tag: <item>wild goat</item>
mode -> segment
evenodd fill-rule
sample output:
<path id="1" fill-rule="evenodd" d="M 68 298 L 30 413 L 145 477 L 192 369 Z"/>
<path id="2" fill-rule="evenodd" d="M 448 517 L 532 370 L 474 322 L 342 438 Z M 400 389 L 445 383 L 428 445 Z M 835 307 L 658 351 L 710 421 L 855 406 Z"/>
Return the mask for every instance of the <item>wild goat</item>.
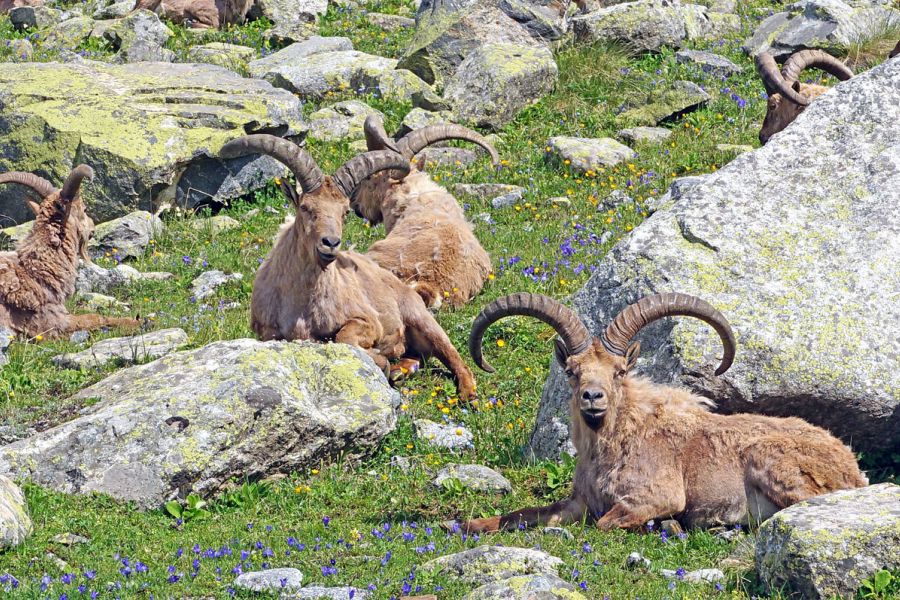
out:
<path id="1" fill-rule="evenodd" d="M 368 257 L 352 251 L 340 251 L 344 218 L 349 209 L 349 197 L 361 181 L 375 173 L 390 169 L 407 172 L 410 161 L 391 151 L 366 152 L 348 161 L 331 177 L 324 176 L 310 155 L 289 141 L 271 135 L 255 134 L 231 141 L 222 148 L 219 156 L 231 158 L 253 153 L 271 156 L 284 164 L 293 172 L 303 194 L 283 182 L 281 188 L 297 210 L 295 220 L 283 227 L 270 254 L 258 270 L 251 299 L 251 326 L 260 339 L 301 339 L 328 340 L 355 345 L 365 350 L 382 369 L 388 372 L 390 359 L 399 359 L 408 354 L 437 357 L 455 376 L 460 398 L 467 400 L 475 396 L 475 383 L 472 374 L 445 333 L 416 293 L 387 270 L 381 268 Z"/>
<path id="2" fill-rule="evenodd" d="M 479 293 L 492 270 L 490 258 L 475 236 L 457 201 L 447 190 L 436 183 L 423 171 L 421 162 L 417 167 L 413 166 L 405 177 L 399 180 L 391 178 L 389 173 L 376 174 L 362 183 L 351 198 L 351 206 L 358 215 L 374 223 L 384 221 L 387 237 L 371 245 L 366 254 L 381 266 L 412 286 L 430 308 L 440 306 L 444 296 L 453 307 L 461 307 Z M 499 164 L 499 156 L 491 144 L 480 135 L 464 127 L 452 124 L 429 126 L 413 131 L 396 142 L 387 136 L 379 119 L 373 115 L 365 120 L 364 129 L 369 150 L 394 150 L 410 160 L 428 145 L 451 139 L 467 140 L 479 145 L 489 153 L 495 165 Z"/>
<path id="3" fill-rule="evenodd" d="M 176 24 L 183 24 L 190 27 L 199 29 L 204 28 L 217 29 L 227 24 L 242 24 L 253 4 L 253 0 L 137 0 L 133 11 L 144 9 L 154 12 Z"/>
<path id="4" fill-rule="evenodd" d="M 773 57 L 768 52 L 761 52 L 755 57 L 756 66 L 768 95 L 767 110 L 759 136 L 760 142 L 765 145 L 771 137 L 785 128 L 797 118 L 811 102 L 830 88 L 821 85 L 800 83 L 798 79 L 801 72 L 808 68 L 818 68 L 843 81 L 852 77 L 853 73 L 849 68 L 836 58 L 820 50 L 802 50 L 791 55 L 785 62 L 780 72 Z"/>
<path id="5" fill-rule="evenodd" d="M 785 507 L 823 493 L 868 485 L 849 448 L 825 431 L 797 418 L 778 418 L 745 414 L 727 416 L 708 412 L 711 402 L 681 389 L 657 385 L 631 374 L 639 353 L 639 343 L 630 341 L 643 327 L 668 315 L 696 316 L 714 327 L 725 347 L 724 358 L 715 373 L 719 376 L 729 368 L 735 356 L 735 340 L 730 326 L 722 314 L 703 300 L 676 292 L 645 297 L 621 311 L 599 338 L 593 338 L 575 313 L 550 297 L 521 293 L 501 298 L 487 306 L 475 319 L 468 345 L 475 361 L 483 370 L 494 371 L 483 359 L 481 344 L 485 330 L 498 319 L 510 315 L 529 315 L 550 324 L 558 334 L 555 358 L 564 369 L 573 392 L 570 402 L 572 440 L 578 453 L 571 497 L 546 507 L 520 510 L 506 515 L 469 521 L 463 526 L 470 532 L 487 532 L 527 525 L 569 523 L 591 516 L 600 529 L 637 529 L 652 519 L 675 517 L 688 527 L 706 527 L 720 524 L 757 523 Z"/>
<path id="6" fill-rule="evenodd" d="M 11 172 L 0 174 L 0 183 L 17 183 L 31 188 L 44 199 L 41 203 L 27 202 L 36 216 L 32 231 L 17 246 L 14 252 L 0 253 L 0 324 L 19 334 L 30 336 L 61 336 L 80 330 L 89 330 L 105 327 L 139 327 L 140 321 L 128 318 L 114 318 L 93 314 L 70 315 L 63 304 L 74 292 L 79 257 L 88 261 L 87 244 L 94 232 L 94 223 L 86 213 L 80 190 L 82 180 L 93 177 L 93 170 L 84 164 L 71 171 L 60 191 L 46 180 L 31 173 Z"/>

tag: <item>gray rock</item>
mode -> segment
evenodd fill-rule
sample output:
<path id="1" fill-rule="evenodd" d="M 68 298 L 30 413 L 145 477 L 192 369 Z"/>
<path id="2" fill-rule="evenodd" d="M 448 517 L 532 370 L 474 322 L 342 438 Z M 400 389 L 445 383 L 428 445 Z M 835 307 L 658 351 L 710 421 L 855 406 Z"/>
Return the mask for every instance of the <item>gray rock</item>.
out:
<path id="1" fill-rule="evenodd" d="M 787 11 L 776 13 L 764 20 L 744 45 L 744 50 L 749 54 L 754 55 L 765 49 L 781 60 L 796 51 L 807 48 L 820 48 L 837 55 L 844 55 L 857 44 L 864 43 L 891 29 L 900 27 L 900 10 L 888 6 L 866 2 L 855 5 L 838 0 L 802 0 L 788 6 Z"/>
<path id="2" fill-rule="evenodd" d="M 522 201 L 524 194 L 524 189 L 514 190 L 491 199 L 491 207 L 494 209 L 499 209 L 511 207 Z"/>
<path id="3" fill-rule="evenodd" d="M 660 143 L 667 140 L 673 134 L 669 128 L 641 126 L 621 130 L 616 133 L 619 138 L 632 143 Z"/>
<path id="4" fill-rule="evenodd" d="M 514 44 L 486 44 L 470 52 L 446 85 L 444 97 L 453 107 L 453 113 L 458 121 L 498 130 L 511 121 L 523 109 L 540 99 L 554 88 L 558 80 L 558 69 L 550 50 Z"/>
<path id="5" fill-rule="evenodd" d="M 200 349 L 172 354 L 148 364 L 124 369 L 81 391 L 72 399 L 78 403 L 94 397 L 100 401 L 82 410 L 78 418 L 0 449 L 0 473 L 10 473 L 64 493 L 88 493 L 96 491 L 149 508 L 192 491 L 207 497 L 229 482 L 262 473 L 302 471 L 339 455 L 353 459 L 367 456 L 394 427 L 399 397 L 370 358 L 360 349 L 340 344 L 269 342 L 239 339 L 214 343 Z"/>
<path id="6" fill-rule="evenodd" d="M 739 73 L 743 72 L 743 68 L 723 56 L 708 52 L 693 50 L 679 50 L 675 56 L 678 63 L 683 64 L 696 65 L 704 72 L 718 78 L 726 78 Z"/>
<path id="7" fill-rule="evenodd" d="M 80 293 L 88 293 L 93 292 L 106 294 L 111 290 L 142 278 L 141 273 L 129 266 L 121 264 L 111 269 L 101 267 L 94 263 L 80 265 L 77 273 L 75 285 L 76 291 Z"/>
<path id="8" fill-rule="evenodd" d="M 34 52 L 34 48 L 30 41 L 26 39 L 15 39 L 11 40 L 7 40 L 7 47 L 10 53 L 9 59 L 13 62 L 28 62 L 32 60 Z"/>
<path id="9" fill-rule="evenodd" d="M 85 61 L 67 64 L 52 63 L 0 64 L 0 170 L 18 170 L 37 173 L 59 186 L 76 162 L 97 165 L 94 181 L 81 186 L 91 217 L 97 222 L 121 216 L 139 207 L 153 211 L 164 201 L 188 208 L 214 201 L 224 203 L 266 184 L 272 176 L 285 173 L 285 168 L 271 158 L 251 156 L 224 161 L 214 157 L 225 142 L 251 131 L 275 132 L 291 137 L 306 132 L 299 100 L 285 90 L 277 90 L 265 81 L 247 79 L 214 65 L 155 63 L 116 65 Z M 32 217 L 15 186 L 1 186 L 0 191 L 0 213 L 21 224 Z"/>
<path id="10" fill-rule="evenodd" d="M 236 71 L 247 71 L 249 61 L 255 58 L 256 52 L 252 47 L 216 42 L 191 47 L 187 54 L 188 62 L 205 63 L 219 66 Z"/>
<path id="11" fill-rule="evenodd" d="M 140 10 L 131 13 L 119 20 L 113 25 L 107 25 L 103 31 L 103 37 L 118 50 L 116 58 L 121 62 L 129 63 L 153 61 L 162 62 L 170 62 L 174 60 L 175 55 L 173 51 L 163 48 L 167 40 L 174 35 L 172 31 L 162 23 L 157 15 L 147 10 Z"/>
<path id="12" fill-rule="evenodd" d="M 310 128 L 309 137 L 323 141 L 356 140 L 364 138 L 363 127 L 365 119 L 371 115 L 380 116 L 383 120 L 384 114 L 357 100 L 351 100 L 337 103 L 314 112 L 310 114 Z"/>
<path id="13" fill-rule="evenodd" d="M 82 307 L 94 312 L 100 312 L 112 309 L 120 311 L 129 309 L 128 305 L 111 296 L 90 292 L 76 294 L 75 299 L 78 306 Z"/>
<path id="14" fill-rule="evenodd" d="M 259 571 L 242 573 L 234 580 L 234 587 L 253 592 L 289 592 L 299 590 L 302 586 L 303 574 L 295 568 L 276 568 Z"/>
<path id="15" fill-rule="evenodd" d="M 70 342 L 75 344 L 82 345 L 86 343 L 90 338 L 90 333 L 86 330 L 79 330 L 72 333 L 69 338 Z"/>
<path id="16" fill-rule="evenodd" d="M 207 232 L 215 235 L 227 231 L 240 228 L 240 222 L 233 218 L 226 215 L 216 215 L 211 217 L 202 219 L 198 219 L 191 222 L 191 227 L 196 230 Z"/>
<path id="17" fill-rule="evenodd" d="M 264 39 L 273 47 L 281 47 L 296 43 L 300 43 L 316 37 L 318 33 L 318 28 L 314 23 L 302 22 L 282 24 L 269 29 L 264 32 Z"/>
<path id="18" fill-rule="evenodd" d="M 554 160 L 560 163 L 569 160 L 569 165 L 575 172 L 584 173 L 591 170 L 595 172 L 602 168 L 614 166 L 624 161 L 634 159 L 637 155 L 635 151 L 611 138 L 602 138 L 596 139 L 559 136 L 550 138 L 547 145 L 550 149 L 549 156 Z"/>
<path id="19" fill-rule="evenodd" d="M 325 587 L 316 585 L 312 585 L 290 593 L 280 595 L 281 600 L 349 600 L 351 589 L 354 593 L 353 600 L 360 599 L 364 600 L 370 596 L 369 592 L 358 588 L 348 587 Z"/>
<path id="20" fill-rule="evenodd" d="M 900 213 L 896 209 L 900 196 L 900 105 L 891 99 L 900 81 L 900 60 L 891 60 L 840 84 L 811 104 L 792 125 L 762 148 L 740 155 L 721 169 L 683 187 L 676 202 L 671 198 L 612 249 L 583 288 L 570 301 L 595 335 L 628 303 L 654 291 L 676 291 L 697 295 L 721 309 L 737 334 L 738 347 L 735 365 L 720 378 L 711 373 L 721 349 L 715 333 L 697 319 L 671 319 L 655 323 L 641 333 L 642 354 L 637 369 L 657 382 L 675 382 L 714 400 L 723 411 L 799 416 L 834 433 L 861 451 L 900 445 L 900 375 L 895 362 L 900 353 L 900 304 L 884 300 L 896 296 L 900 279 Z M 540 457 L 555 457 L 568 447 L 568 385 L 555 364 L 545 386 L 529 451 Z"/>
<path id="21" fill-rule="evenodd" d="M 522 187 L 513 185 L 488 183 L 486 184 L 454 184 L 453 189 L 454 193 L 460 195 L 469 196 L 483 200 L 494 199 L 500 196 L 511 194 L 518 194 L 520 199 L 526 190 Z"/>
<path id="22" fill-rule="evenodd" d="M 463 600 L 585 600 L 585 596 L 577 592 L 575 586 L 561 579 L 557 575 L 542 574 L 513 577 L 484 585 L 463 596 Z"/>
<path id="23" fill-rule="evenodd" d="M 59 23 L 61 19 L 61 11 L 56 9 L 45 6 L 22 6 L 13 8 L 7 13 L 10 21 L 14 28 L 18 30 L 33 29 L 45 29 L 53 26 Z"/>
<path id="24" fill-rule="evenodd" d="M 470 165 L 478 161 L 480 156 L 479 152 L 475 150 L 467 148 L 447 147 L 436 147 L 428 147 L 418 154 L 417 157 L 425 160 L 425 164 L 429 167 L 439 166 L 451 168 Z"/>
<path id="25" fill-rule="evenodd" d="M 481 465 L 461 465 L 449 464 L 439 471 L 432 483 L 439 489 L 443 487 L 444 480 L 457 479 L 464 488 L 479 492 L 508 494 L 512 491 L 511 483 L 497 471 Z"/>
<path id="26" fill-rule="evenodd" d="M 574 541 L 574 535 L 566 529 L 561 527 L 544 527 L 540 530 L 543 535 L 549 535 L 562 538 L 567 541 Z"/>
<path id="27" fill-rule="evenodd" d="M 54 50 L 69 50 L 76 47 L 84 40 L 89 37 L 94 27 L 94 20 L 88 17 L 77 17 L 66 20 L 62 20 L 42 33 L 42 38 L 39 45 L 43 48 Z"/>
<path id="28" fill-rule="evenodd" d="M 71 369 L 89 368 L 102 366 L 111 361 L 117 361 L 123 363 L 134 363 L 162 357 L 188 344 L 188 336 L 182 329 L 173 328 L 154 331 L 131 337 L 112 338 L 103 340 L 95 344 L 90 348 L 77 353 L 67 353 L 53 357 L 52 361 L 57 367 Z"/>
<path id="29" fill-rule="evenodd" d="M 390 460 L 390 466 L 398 469 L 404 473 L 409 473 L 413 469 L 413 465 L 411 457 L 399 456 L 393 456 Z"/>
<path id="30" fill-rule="evenodd" d="M 638 552 L 631 552 L 626 559 L 626 566 L 630 569 L 639 569 L 637 568 L 649 569 L 652 565 L 651 561 Z"/>
<path id="31" fill-rule="evenodd" d="M 687 583 L 715 583 L 724 582 L 725 576 L 723 572 L 718 569 L 713 568 L 709 569 L 700 569 L 684 573 L 681 577 L 676 570 L 661 569 L 659 573 L 668 579 L 675 579 L 683 581 Z"/>
<path id="32" fill-rule="evenodd" d="M 813 599 L 838 597 L 854 598 L 862 582 L 881 570 L 898 570 L 900 563 L 900 486 L 884 483 L 865 488 L 835 492 L 794 505 L 777 513 L 760 527 L 756 545 L 756 567 L 761 580 L 771 591 L 787 589 L 805 598 Z"/>
<path id="33" fill-rule="evenodd" d="M 315 23 L 319 17 L 326 13 L 328 6 L 328 0 L 259 0 L 258 5 L 262 15 L 269 19 L 274 25 L 288 25 L 302 22 L 309 23 Z"/>
<path id="34" fill-rule="evenodd" d="M 33 524 L 28 514 L 25 496 L 12 480 L 0 474 L 0 549 L 12 548 L 23 542 L 33 532 Z"/>
<path id="35" fill-rule="evenodd" d="M 625 205 L 635 203 L 634 199 L 622 190 L 617 189 L 611 192 L 599 202 L 597 210 L 616 210 Z"/>
<path id="36" fill-rule="evenodd" d="M 674 82 L 671 88 L 659 90 L 655 89 L 649 93 L 645 104 L 629 109 L 618 116 L 617 121 L 627 122 L 642 125 L 652 126 L 676 119 L 705 105 L 710 99 L 709 94 L 696 84 L 688 81 L 679 80 Z"/>
<path id="37" fill-rule="evenodd" d="M 57 534 L 50 539 L 55 543 L 67 546 L 79 545 L 89 543 L 89 539 L 85 537 L 69 532 L 65 533 Z"/>
<path id="38" fill-rule="evenodd" d="M 89 243 L 88 248 L 92 257 L 98 258 L 108 254 L 113 257 L 117 256 L 121 259 L 142 256 L 150 241 L 163 232 L 165 227 L 162 221 L 156 216 L 146 211 L 135 211 L 117 219 L 102 223 L 96 226 L 94 237 Z"/>
<path id="39" fill-rule="evenodd" d="M 557 576 L 559 568 L 563 565 L 563 560 L 538 550 L 513 547 L 483 545 L 461 552 L 436 558 L 420 566 L 418 570 L 443 578 L 447 578 L 470 585 L 484 585 L 524 575 L 538 575 Z"/>
<path id="40" fill-rule="evenodd" d="M 111 19 L 116 19 L 125 17 L 131 12 L 135 5 L 135 3 L 130 0 L 122 0 L 97 8 L 92 14 L 93 18 L 98 20 Z"/>
<path id="41" fill-rule="evenodd" d="M 463 426 L 458 426 L 450 424 L 439 424 L 429 420 L 423 419 L 416 419 L 414 423 L 417 438 L 422 440 L 433 446 L 441 447 L 453 450 L 471 448 L 473 437 L 471 432 Z"/>
<path id="42" fill-rule="evenodd" d="M 15 334 L 12 330 L 2 326 L 0 326 L 0 369 L 7 364 L 9 360 L 5 353 L 5 352 L 15 338 Z"/>
<path id="43" fill-rule="evenodd" d="M 453 117 L 451 111 L 430 111 L 422 108 L 416 107 L 406 114 L 397 133 L 397 137 L 401 137 L 414 130 L 427 126 L 448 123 L 452 123 Z"/>
<path id="44" fill-rule="evenodd" d="M 410 18 L 397 15 L 387 14 L 375 12 L 366 13 L 366 20 L 370 23 L 388 32 L 394 32 L 415 27 L 415 20 Z"/>
<path id="45" fill-rule="evenodd" d="M 218 270 L 212 270 L 203 273 L 192 281 L 192 296 L 197 300 L 202 300 L 215 295 L 217 289 L 231 282 L 240 281 L 243 277 L 243 273 L 233 273 L 227 274 Z"/>

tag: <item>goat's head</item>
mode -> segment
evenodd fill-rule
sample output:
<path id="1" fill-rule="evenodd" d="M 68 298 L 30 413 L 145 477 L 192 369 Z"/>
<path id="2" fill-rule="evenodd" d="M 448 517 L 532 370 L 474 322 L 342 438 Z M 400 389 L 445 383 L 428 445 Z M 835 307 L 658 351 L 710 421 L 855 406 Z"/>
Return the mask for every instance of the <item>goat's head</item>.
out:
<path id="1" fill-rule="evenodd" d="M 79 165 L 72 170 L 65 181 L 62 189 L 55 188 L 49 181 L 31 173 L 11 172 L 0 174 L 0 183 L 17 183 L 33 189 L 41 198 L 41 203 L 30 200 L 26 201 L 35 217 L 34 231 L 44 232 L 50 244 L 57 248 L 61 247 L 66 239 L 72 239 L 76 243 L 78 255 L 86 262 L 91 262 L 87 249 L 88 242 L 93 236 L 95 227 L 92 219 L 88 216 L 80 192 L 81 185 L 84 179 L 93 180 L 93 171 L 88 165 Z"/>
<path id="2" fill-rule="evenodd" d="M 818 68 L 843 81 L 853 76 L 853 72 L 836 58 L 820 50 L 804 50 L 795 53 L 787 58 L 780 72 L 773 57 L 768 52 L 760 52 L 755 59 L 755 63 L 768 95 L 767 110 L 759 136 L 760 141 L 763 145 L 775 134 L 784 129 L 802 113 L 810 102 L 828 89 L 822 86 L 802 84 L 798 80 L 800 73 L 807 68 Z"/>
<path id="3" fill-rule="evenodd" d="M 663 317 L 678 315 L 696 317 L 710 324 L 718 333 L 725 347 L 724 358 L 715 373 L 719 376 L 731 366 L 735 353 L 735 339 L 728 322 L 722 314 L 706 302 L 695 297 L 678 293 L 666 293 L 645 297 L 622 310 L 599 337 L 592 337 L 587 328 L 573 311 L 550 297 L 526 293 L 518 293 L 498 299 L 484 308 L 474 321 L 469 340 L 469 348 L 475 362 L 484 370 L 494 372 L 494 368 L 483 359 L 482 340 L 485 331 L 494 322 L 508 315 L 522 315 L 534 317 L 552 326 L 558 335 L 555 345 L 556 360 L 565 371 L 573 392 L 571 407 L 573 420 L 577 414 L 588 427 L 595 430 L 602 425 L 608 411 L 620 405 L 624 393 L 623 385 L 639 355 L 639 342 L 630 342 L 643 327 Z"/>
<path id="4" fill-rule="evenodd" d="M 350 207 L 350 197 L 363 180 L 383 170 L 394 169 L 405 175 L 409 169 L 409 163 L 399 154 L 389 151 L 366 152 L 348 161 L 330 177 L 324 175 L 311 156 L 297 145 L 287 140 L 269 134 L 253 134 L 226 143 L 218 154 L 224 158 L 233 158 L 249 154 L 263 154 L 273 157 L 289 168 L 294 175 L 302 193 L 283 180 L 280 185 L 282 191 L 295 207 L 296 217 L 293 226 L 301 230 L 308 257 L 314 257 L 320 268 L 325 269 L 336 259 L 341 245 L 344 218 Z"/>
<path id="5" fill-rule="evenodd" d="M 447 124 L 427 126 L 413 131 L 397 141 L 388 136 L 379 117 L 371 115 L 365 119 L 364 130 L 368 151 L 390 150 L 401 154 L 410 161 L 427 146 L 447 140 L 463 140 L 477 144 L 488 152 L 495 167 L 499 165 L 499 155 L 494 147 L 482 136 L 476 132 L 459 125 Z M 351 198 L 351 206 L 358 216 L 376 224 L 383 220 L 383 202 L 391 186 L 396 184 L 398 180 L 395 173 L 381 173 L 364 180 Z M 423 167 L 419 163 L 418 170 Z"/>

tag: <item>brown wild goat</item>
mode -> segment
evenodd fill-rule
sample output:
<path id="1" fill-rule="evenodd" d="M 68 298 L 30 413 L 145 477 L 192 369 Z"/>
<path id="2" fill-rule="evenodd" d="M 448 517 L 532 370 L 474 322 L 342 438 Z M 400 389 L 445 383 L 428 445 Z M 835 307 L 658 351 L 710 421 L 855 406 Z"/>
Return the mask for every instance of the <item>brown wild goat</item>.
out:
<path id="1" fill-rule="evenodd" d="M 591 516 L 600 529 L 639 528 L 652 519 L 674 517 L 687 527 L 705 527 L 722 524 L 756 523 L 793 504 L 824 493 L 868 485 L 849 448 L 827 432 L 798 418 L 778 418 L 745 414 L 723 415 L 707 412 L 712 402 L 681 389 L 658 385 L 630 374 L 639 354 L 639 343 L 630 341 L 646 325 L 669 315 L 693 316 L 710 324 L 718 333 L 726 349 L 717 376 L 729 369 L 735 354 L 735 338 L 722 313 L 700 299 L 674 292 L 645 297 L 621 311 L 599 338 L 593 338 L 575 313 L 550 297 L 522 293 L 501 298 L 487 306 L 474 321 L 468 347 L 481 369 L 494 370 L 482 358 L 481 341 L 487 327 L 507 315 L 529 315 L 550 324 L 557 332 L 556 359 L 564 369 L 573 392 L 570 401 L 572 440 L 578 452 L 572 496 L 547 507 L 520 510 L 503 516 L 471 520 L 463 525 L 468 532 L 487 532 L 527 525 L 570 523 Z"/>
<path id="2" fill-rule="evenodd" d="M 33 230 L 17 246 L 15 251 L 0 253 L 0 325 L 11 329 L 14 333 L 30 336 L 61 336 L 80 330 L 89 330 L 105 327 L 139 327 L 140 321 L 128 318 L 112 318 L 94 314 L 70 315 L 64 306 L 65 300 L 74 293 L 79 257 L 89 262 L 86 246 L 94 231 L 94 223 L 86 213 L 79 191 L 83 179 L 93 177 L 92 168 L 81 164 L 69 174 L 61 190 L 56 188 L 46 180 L 30 173 L 12 172 L 0 174 L 0 183 L 17 183 L 31 188 L 43 198 L 40 204 L 29 200 L 28 205 L 36 215 Z"/>
<path id="3" fill-rule="evenodd" d="M 802 50 L 791 55 L 785 62 L 780 72 L 773 57 L 768 52 L 761 52 L 756 56 L 755 63 L 768 95 L 767 110 L 759 136 L 760 142 L 765 145 L 771 137 L 785 128 L 814 100 L 830 88 L 821 85 L 800 83 L 798 79 L 801 72 L 808 68 L 818 68 L 843 81 L 852 77 L 853 73 L 849 68 L 836 58 L 820 50 Z"/>
<path id="4" fill-rule="evenodd" d="M 217 29 L 227 24 L 240 24 L 244 22 L 249 11 L 253 4 L 253 0 L 137 0 L 132 12 L 143 9 L 149 10 L 177 24 L 183 24 L 189 27 L 199 29 L 204 28 Z"/>
<path id="5" fill-rule="evenodd" d="M 349 211 L 349 197 L 362 179 L 387 169 L 409 170 L 409 161 L 391 151 L 368 152 L 351 159 L 331 177 L 324 176 L 310 155 L 289 141 L 270 135 L 256 134 L 231 141 L 222 148 L 220 156 L 230 158 L 254 153 L 271 156 L 286 165 L 294 173 L 303 195 L 284 182 L 280 187 L 296 208 L 296 219 L 283 227 L 270 254 L 260 267 L 254 282 L 251 305 L 251 326 L 260 339 L 310 339 L 351 344 L 364 349 L 383 370 L 389 370 L 389 360 L 402 358 L 406 355 L 435 356 L 455 375 L 460 398 L 467 400 L 475 396 L 475 383 L 472 374 L 445 333 L 416 293 L 392 274 L 358 252 L 340 251 L 345 214 Z"/>
<path id="6" fill-rule="evenodd" d="M 366 254 L 381 266 L 412 286 L 430 308 L 440 306 L 444 296 L 453 307 L 461 307 L 479 293 L 492 270 L 490 257 L 476 238 L 457 201 L 447 190 L 436 183 L 423 171 L 421 163 L 400 180 L 393 179 L 388 172 L 376 174 L 362 183 L 351 198 L 351 206 L 358 215 L 374 223 L 384 222 L 387 236 L 371 245 Z M 373 115 L 366 119 L 364 127 L 369 150 L 393 150 L 410 159 L 430 144 L 452 139 L 466 140 L 478 144 L 489 153 L 495 166 L 499 164 L 499 156 L 491 144 L 479 134 L 462 126 L 452 124 L 428 126 L 411 132 L 396 142 L 387 136 L 379 119 Z"/>

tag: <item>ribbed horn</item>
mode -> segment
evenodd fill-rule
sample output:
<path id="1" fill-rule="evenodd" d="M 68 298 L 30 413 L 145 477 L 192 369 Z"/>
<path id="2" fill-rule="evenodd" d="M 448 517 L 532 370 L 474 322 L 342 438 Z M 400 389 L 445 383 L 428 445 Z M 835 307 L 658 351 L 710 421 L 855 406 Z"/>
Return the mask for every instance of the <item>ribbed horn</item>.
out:
<path id="1" fill-rule="evenodd" d="M 219 152 L 219 156 L 223 158 L 235 158 L 249 154 L 263 154 L 276 159 L 290 169 L 304 193 L 310 193 L 321 187 L 324 179 L 321 171 L 312 157 L 304 150 L 295 144 L 289 141 L 270 134 L 251 134 L 226 143 Z"/>
<path id="2" fill-rule="evenodd" d="M 21 172 L 7 172 L 0 174 L 0 184 L 9 183 L 15 183 L 32 188 L 41 198 L 45 198 L 58 190 L 47 180 L 31 173 Z"/>
<path id="3" fill-rule="evenodd" d="M 365 119 L 363 128 L 368 151 L 381 150 L 389 150 L 400 153 L 396 143 L 385 131 L 382 120 L 376 115 L 370 115 Z"/>
<path id="4" fill-rule="evenodd" d="M 532 316 L 552 326 L 561 339 L 570 355 L 580 354 L 591 346 L 592 336 L 576 313 L 556 300 L 545 295 L 526 293 L 516 293 L 498 299 L 486 306 L 474 320 L 468 343 L 470 353 L 478 366 L 484 371 L 492 372 L 496 370 L 483 358 L 482 347 L 483 335 L 489 326 L 498 320 L 507 316 L 515 315 Z"/>
<path id="5" fill-rule="evenodd" d="M 401 178 L 405 176 L 410 170 L 409 160 L 397 153 L 387 150 L 365 152 L 349 160 L 334 173 L 332 179 L 342 192 L 349 198 L 362 181 L 379 172 L 386 170 L 395 170 L 402 173 Z"/>
<path id="6" fill-rule="evenodd" d="M 773 57 L 767 52 L 760 52 L 755 58 L 755 64 L 758 72 L 769 95 L 779 93 L 786 98 L 800 105 L 805 106 L 809 104 L 810 100 L 798 93 L 789 85 L 784 80 Z"/>
<path id="7" fill-rule="evenodd" d="M 716 309 L 704 300 L 683 293 L 664 293 L 645 297 L 623 309 L 612 321 L 601 336 L 601 341 L 606 349 L 613 354 L 624 356 L 631 340 L 642 328 L 655 321 L 668 316 L 690 316 L 700 319 L 712 326 L 721 338 L 724 348 L 724 355 L 715 375 L 721 375 L 730 367 L 734 359 L 736 348 L 735 338 L 727 319 Z"/>
<path id="8" fill-rule="evenodd" d="M 412 131 L 398 141 L 398 145 L 401 153 L 410 159 L 428 146 L 438 142 L 449 140 L 462 140 L 471 142 L 480 146 L 490 155 L 492 163 L 496 168 L 500 163 L 499 153 L 488 140 L 473 130 L 456 124 L 441 124 L 423 127 Z"/>
<path id="9" fill-rule="evenodd" d="M 71 201 L 78 195 L 81 185 L 84 179 L 93 180 L 94 172 L 90 166 L 82 164 L 74 168 L 67 177 L 60 192 L 60 199 L 64 201 Z"/>
<path id="10" fill-rule="evenodd" d="M 855 74 L 846 65 L 836 58 L 821 50 L 803 50 L 793 54 L 784 62 L 781 73 L 786 85 L 790 87 L 798 80 L 801 72 L 808 68 L 817 68 L 830 74 L 842 81 L 850 79 Z"/>

